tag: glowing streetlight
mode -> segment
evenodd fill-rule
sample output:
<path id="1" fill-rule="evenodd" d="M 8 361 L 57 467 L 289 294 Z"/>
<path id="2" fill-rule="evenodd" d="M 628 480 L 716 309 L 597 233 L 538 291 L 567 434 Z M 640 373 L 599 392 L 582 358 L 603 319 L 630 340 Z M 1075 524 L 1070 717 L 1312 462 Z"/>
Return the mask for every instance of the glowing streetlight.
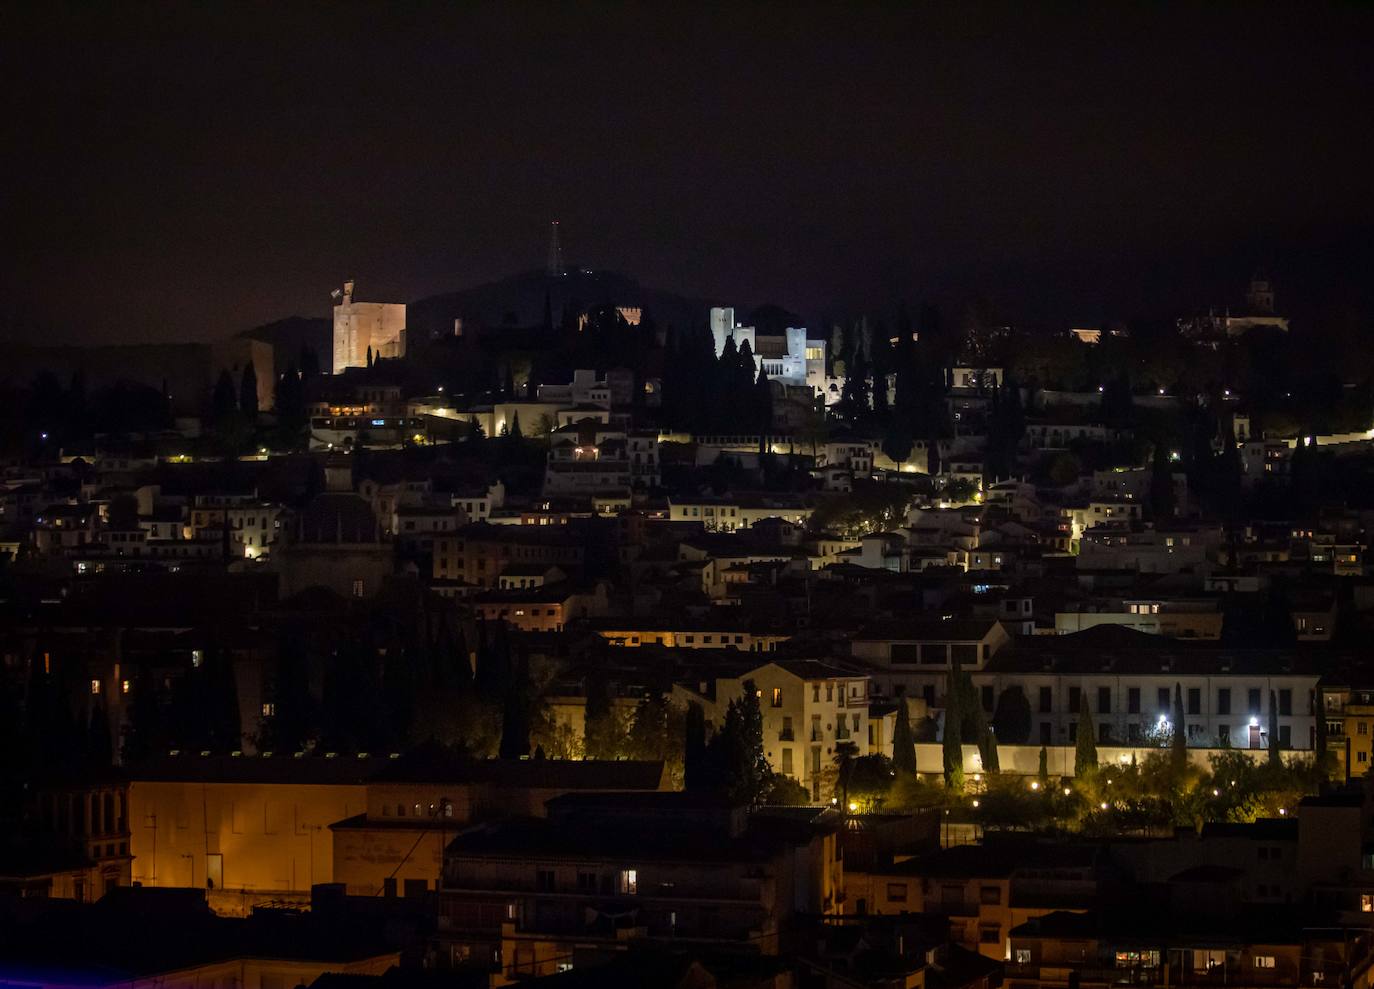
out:
<path id="1" fill-rule="evenodd" d="M 858 808 L 858 804 L 851 800 L 848 804 L 848 809 L 850 813 L 856 812 Z"/>
<path id="2" fill-rule="evenodd" d="M 1033 791 L 1037 791 L 1039 789 L 1040 785 L 1038 781 L 1032 781 L 1029 788 Z"/>
<path id="3" fill-rule="evenodd" d="M 1104 811 L 1107 810 L 1108 806 L 1107 802 L 1104 801 L 1100 803 L 1100 809 Z"/>

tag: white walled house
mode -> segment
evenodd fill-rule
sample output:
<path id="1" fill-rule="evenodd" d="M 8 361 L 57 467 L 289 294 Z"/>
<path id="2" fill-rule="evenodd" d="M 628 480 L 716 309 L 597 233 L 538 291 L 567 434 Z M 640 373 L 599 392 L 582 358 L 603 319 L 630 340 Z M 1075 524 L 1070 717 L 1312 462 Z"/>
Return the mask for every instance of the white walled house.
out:
<path id="1" fill-rule="evenodd" d="M 851 641 L 851 655 L 868 666 L 875 695 L 922 698 L 929 709 L 943 709 L 947 695 L 949 673 L 956 661 L 964 671 L 977 672 L 1011 642 L 1011 636 L 998 618 L 965 620 L 884 621 L 872 624 L 859 631 Z"/>
<path id="2" fill-rule="evenodd" d="M 1321 667 L 1321 647 L 1232 648 L 1215 641 L 1179 640 L 1114 625 L 1101 625 L 1079 633 L 1019 640 L 1013 648 L 1002 650 L 972 676 L 985 708 L 991 712 L 1003 690 L 1016 686 L 1024 692 L 1031 706 L 1030 744 L 1073 745 L 1076 735 L 1082 696 L 1087 697 L 1100 744 L 1143 745 L 1173 729 L 1175 690 L 1181 688 L 1186 732 L 1191 747 L 1269 748 L 1271 697 L 1277 706 L 1278 741 L 1284 749 L 1311 750 L 1315 736 L 1313 701 Z"/>
<path id="3" fill-rule="evenodd" d="M 854 742 L 860 756 L 868 751 L 868 676 L 817 660 L 782 660 L 764 664 L 733 677 L 723 677 L 691 687 L 674 686 L 674 702 L 682 706 L 689 702 L 701 704 L 709 722 L 718 727 L 722 725 L 729 702 L 741 696 L 744 682 L 751 679 L 759 695 L 765 755 L 773 770 L 795 779 L 809 790 L 814 802 L 830 797 L 836 780 L 835 746 L 842 742 Z"/>

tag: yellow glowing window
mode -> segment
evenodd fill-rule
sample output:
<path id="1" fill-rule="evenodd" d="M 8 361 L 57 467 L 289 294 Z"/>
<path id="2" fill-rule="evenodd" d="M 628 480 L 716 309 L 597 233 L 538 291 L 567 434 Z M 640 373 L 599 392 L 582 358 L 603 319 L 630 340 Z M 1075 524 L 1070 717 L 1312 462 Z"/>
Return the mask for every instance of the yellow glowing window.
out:
<path id="1" fill-rule="evenodd" d="M 97 678 L 90 681 L 90 693 L 93 695 L 98 695 L 101 691 L 101 680 Z"/>

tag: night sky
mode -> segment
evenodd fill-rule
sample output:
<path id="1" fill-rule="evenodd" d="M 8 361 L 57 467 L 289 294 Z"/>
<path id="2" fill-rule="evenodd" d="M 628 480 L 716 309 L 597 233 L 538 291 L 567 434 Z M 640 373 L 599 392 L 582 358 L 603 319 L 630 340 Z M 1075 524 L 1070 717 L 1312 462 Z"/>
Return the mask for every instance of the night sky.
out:
<path id="1" fill-rule="evenodd" d="M 1374 222 L 1374 6 L 1095 5 L 1086 16 L 1067 9 L 879 7 L 515 4 L 489 6 L 278 4 L 63 5 L 32 2 L 0 17 L 4 112 L 4 335 L 12 339 L 108 340 L 209 339 L 290 314 L 327 315 L 330 289 L 352 274 L 363 298 L 407 301 L 543 265 L 550 218 L 561 219 L 571 264 L 624 271 L 657 288 L 747 305 L 773 301 L 814 316 L 980 294 L 1020 319 L 1089 323 L 1237 300 L 1257 263 L 1275 271 L 1281 304 L 1362 292 Z"/>

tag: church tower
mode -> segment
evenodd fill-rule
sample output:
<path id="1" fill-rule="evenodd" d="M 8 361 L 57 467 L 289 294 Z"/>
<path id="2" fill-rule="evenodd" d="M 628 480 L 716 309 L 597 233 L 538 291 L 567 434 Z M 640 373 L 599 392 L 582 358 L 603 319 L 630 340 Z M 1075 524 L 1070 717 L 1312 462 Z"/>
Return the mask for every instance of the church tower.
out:
<path id="1" fill-rule="evenodd" d="M 1273 289 L 1268 278 L 1256 272 L 1250 281 L 1246 297 L 1249 313 L 1253 315 L 1269 315 L 1275 313 L 1275 303 Z"/>

